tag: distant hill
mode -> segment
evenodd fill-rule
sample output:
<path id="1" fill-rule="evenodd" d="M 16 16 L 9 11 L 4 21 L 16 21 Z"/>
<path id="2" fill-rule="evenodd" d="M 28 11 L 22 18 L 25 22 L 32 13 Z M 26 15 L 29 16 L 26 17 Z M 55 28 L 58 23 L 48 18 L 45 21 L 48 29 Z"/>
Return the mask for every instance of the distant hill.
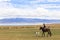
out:
<path id="1" fill-rule="evenodd" d="M 4 19 L 0 19 L 0 23 L 41 23 L 39 22 L 46 23 L 60 23 L 60 20 L 52 20 L 46 19 L 42 19 L 30 18 L 8 18 Z"/>

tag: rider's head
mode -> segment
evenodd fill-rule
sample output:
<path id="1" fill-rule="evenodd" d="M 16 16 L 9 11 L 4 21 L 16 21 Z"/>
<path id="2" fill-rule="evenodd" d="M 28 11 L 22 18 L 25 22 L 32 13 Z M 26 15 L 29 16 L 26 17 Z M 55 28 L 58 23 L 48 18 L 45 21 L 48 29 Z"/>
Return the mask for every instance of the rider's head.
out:
<path id="1" fill-rule="evenodd" d="M 44 23 L 43 25 L 45 25 Z"/>

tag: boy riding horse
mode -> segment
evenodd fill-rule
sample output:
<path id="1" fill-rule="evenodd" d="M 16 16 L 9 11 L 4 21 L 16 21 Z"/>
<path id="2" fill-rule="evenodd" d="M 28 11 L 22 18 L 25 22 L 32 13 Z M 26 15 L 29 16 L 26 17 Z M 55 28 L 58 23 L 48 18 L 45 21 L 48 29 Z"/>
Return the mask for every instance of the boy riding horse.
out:
<path id="1" fill-rule="evenodd" d="M 42 30 L 42 36 L 45 36 L 45 32 L 47 32 L 49 34 L 46 36 L 50 35 L 51 37 L 51 32 L 49 28 L 46 28 L 45 24 L 43 24 L 43 27 L 40 27 L 40 30 Z"/>

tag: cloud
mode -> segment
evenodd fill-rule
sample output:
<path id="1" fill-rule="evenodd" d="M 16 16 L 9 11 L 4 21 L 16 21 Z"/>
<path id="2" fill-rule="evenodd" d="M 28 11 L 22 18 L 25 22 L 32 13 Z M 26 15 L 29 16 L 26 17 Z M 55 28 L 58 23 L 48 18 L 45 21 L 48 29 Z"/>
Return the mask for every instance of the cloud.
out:
<path id="1" fill-rule="evenodd" d="M 48 2 L 60 2 L 60 0 L 48 0 Z"/>
<path id="2" fill-rule="evenodd" d="M 21 16 L 24 17 L 38 17 L 43 15 L 45 15 L 43 14 L 48 12 L 46 10 L 42 8 L 32 9 L 23 9 L 19 8 L 21 9 L 15 8 L 7 8 L 9 9 L 5 8 L 0 8 L 0 14 L 1 12 L 0 17 L 12 17 L 10 16 L 14 17 L 18 17 L 18 14 L 21 18 Z"/>
<path id="3" fill-rule="evenodd" d="M 0 2 L 7 1 L 12 1 L 10 0 L 0 0 Z"/>
<path id="4" fill-rule="evenodd" d="M 26 5 L 19 4 L 19 5 L 21 5 L 21 7 L 18 7 L 17 8 L 13 6 L 18 6 L 18 4 L 14 4 L 9 2 L 5 2 L 5 1 L 7 1 L 7 0 L 3 0 L 4 2 L 2 2 L 0 3 L 0 19 L 2 19 L 2 18 L 16 18 L 16 17 L 25 17 L 25 18 L 28 18 L 29 17 L 29 18 L 41 18 L 41 19 L 60 19 L 60 12 L 59 11 L 53 10 L 53 11 L 45 9 L 47 7 L 47 8 L 54 8 L 55 7 L 55 8 L 59 8 L 60 6 L 55 6 L 54 4 L 53 7 L 52 7 L 52 5 L 47 5 L 47 4 L 46 5 L 42 5 L 42 4 L 41 5 L 40 4 L 37 4 L 37 2 L 40 2 L 40 1 L 43 2 L 42 0 L 39 0 L 38 1 L 36 0 L 36 1 L 30 1 L 31 5 L 28 4 Z M 35 5 L 36 7 L 34 7 Z M 27 1 L 25 2 L 26 3 Z M 1 0 L 2 1 L 2 0 Z M 9 1 L 10 1 L 10 0 Z M 32 3 L 31 2 L 32 2 Z M 39 5 L 40 5 L 40 6 Z M 22 8 L 21 8 L 22 7 Z"/>
<path id="5" fill-rule="evenodd" d="M 40 7 L 47 8 L 60 8 L 60 5 L 52 4 L 44 4 L 42 5 L 41 3 Z"/>
<path id="6" fill-rule="evenodd" d="M 40 5 L 40 4 L 37 3 L 44 2 L 47 0 L 19 0 L 21 1 L 17 0 L 11 0 L 12 5 L 13 5 L 18 8 L 19 7 L 27 7 L 25 6 L 30 7 L 28 6 L 32 7 L 36 7 Z"/>
<path id="7" fill-rule="evenodd" d="M 47 9 L 51 8 L 55 10 L 54 8 L 58 9 L 59 11 L 60 5 L 60 4 L 59 0 L 57 1 L 59 2 L 55 1 L 57 2 L 50 2 L 50 0 L 19 0 L 21 1 L 17 0 L 12 0 L 11 2 L 14 7 L 19 8 L 17 7 L 26 8 L 24 7 L 28 8 L 27 7 L 33 8 L 40 7 L 45 8 L 49 8 Z M 55 0 L 53 0 L 53 1 L 54 1 Z"/>
<path id="8" fill-rule="evenodd" d="M 7 8 L 9 9 L 4 8 L 0 8 L 0 14 L 1 12 L 0 17 L 1 18 L 16 18 L 18 17 L 29 18 L 27 17 L 32 18 L 36 18 L 49 19 L 60 19 L 60 14 L 59 16 L 60 12 L 58 11 L 49 11 L 43 8 L 39 8 L 41 7 L 34 9 L 24 9 L 18 8 L 20 9 L 16 8 Z"/>

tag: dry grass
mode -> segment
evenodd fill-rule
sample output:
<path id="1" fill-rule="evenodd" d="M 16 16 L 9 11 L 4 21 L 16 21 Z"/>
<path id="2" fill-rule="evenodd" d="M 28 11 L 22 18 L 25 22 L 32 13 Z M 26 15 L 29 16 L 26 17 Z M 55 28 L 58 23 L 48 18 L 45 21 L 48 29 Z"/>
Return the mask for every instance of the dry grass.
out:
<path id="1" fill-rule="evenodd" d="M 41 37 L 41 33 L 40 29 L 39 31 L 39 27 L 42 25 L 35 25 L 23 26 L 0 26 L 0 40 L 60 40 L 60 24 L 46 24 L 46 26 L 50 26 L 51 30 L 53 34 L 53 36 L 51 37 Z M 40 34 L 38 36 L 37 38 L 35 32 L 37 32 L 38 31 L 39 33 L 40 31 Z"/>

